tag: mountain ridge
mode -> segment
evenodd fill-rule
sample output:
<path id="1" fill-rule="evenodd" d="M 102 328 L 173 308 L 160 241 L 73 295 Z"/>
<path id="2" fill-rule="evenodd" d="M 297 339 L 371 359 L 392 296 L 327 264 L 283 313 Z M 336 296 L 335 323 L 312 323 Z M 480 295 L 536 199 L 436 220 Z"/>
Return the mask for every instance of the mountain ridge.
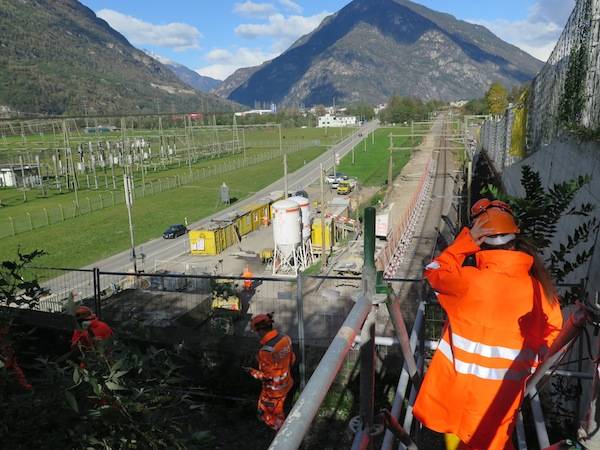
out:
<path id="1" fill-rule="evenodd" d="M 362 101 L 377 103 L 384 101 L 394 94 L 418 96 L 424 99 L 454 100 L 481 97 L 493 81 L 500 81 L 509 86 L 521 84 L 532 78 L 544 64 L 514 46 L 501 40 L 484 27 L 459 20 L 449 14 L 437 12 L 407 0 L 354 0 L 339 11 L 329 16 L 312 32 L 300 38 L 279 56 L 257 68 L 247 71 L 245 79 L 237 80 L 235 89 L 230 91 L 228 98 L 249 106 L 256 102 L 275 102 L 281 105 L 329 103 L 334 96 L 339 103 Z M 227 78 L 222 85 L 232 84 Z"/>
<path id="2" fill-rule="evenodd" d="M 158 108 L 181 111 L 230 110 L 237 108 L 235 104 L 211 94 L 202 93 L 183 83 L 165 66 L 131 45 L 128 40 L 86 6 L 75 0 L 0 0 L 0 35 L 4 36 L 0 44 L 0 64 L 6 69 L 0 70 L 0 105 L 14 111 L 29 114 L 115 114 L 156 112 Z"/>

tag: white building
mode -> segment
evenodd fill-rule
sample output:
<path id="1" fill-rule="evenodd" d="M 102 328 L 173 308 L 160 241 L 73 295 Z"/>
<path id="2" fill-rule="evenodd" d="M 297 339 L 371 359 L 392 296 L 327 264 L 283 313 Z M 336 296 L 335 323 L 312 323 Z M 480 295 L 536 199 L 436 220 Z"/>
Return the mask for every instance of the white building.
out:
<path id="1" fill-rule="evenodd" d="M 354 116 L 340 116 L 328 114 L 323 115 L 318 118 L 318 128 L 333 127 L 344 127 L 353 126 L 357 124 L 357 118 Z"/>
<path id="2" fill-rule="evenodd" d="M 38 166 L 22 165 L 24 166 L 16 165 L 6 165 L 1 167 L 0 168 L 0 187 L 13 187 L 34 186 L 40 184 L 40 171 Z"/>

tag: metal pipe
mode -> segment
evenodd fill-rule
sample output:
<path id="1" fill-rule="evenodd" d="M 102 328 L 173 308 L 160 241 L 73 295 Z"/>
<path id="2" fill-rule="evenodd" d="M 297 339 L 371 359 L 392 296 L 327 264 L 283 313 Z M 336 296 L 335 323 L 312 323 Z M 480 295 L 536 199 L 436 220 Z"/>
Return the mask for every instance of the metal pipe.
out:
<path id="1" fill-rule="evenodd" d="M 297 311 L 298 333 L 298 340 L 300 352 L 299 362 L 300 384 L 300 390 L 302 391 L 306 385 L 306 358 L 305 345 L 304 322 L 303 297 L 302 282 L 302 276 L 300 273 L 297 278 Z"/>
<path id="2" fill-rule="evenodd" d="M 341 327 L 291 411 L 283 425 L 270 445 L 269 450 L 291 450 L 299 448 L 315 416 L 329 389 L 341 367 L 344 360 L 351 347 L 353 341 L 371 309 L 370 299 L 361 295 Z"/>
<path id="3" fill-rule="evenodd" d="M 375 339 L 375 345 L 378 346 L 389 347 L 398 345 L 399 342 L 397 338 L 395 337 L 380 336 L 376 336 Z M 361 336 L 357 336 L 354 341 L 355 344 L 359 346 L 362 344 L 362 340 Z"/>
<path id="4" fill-rule="evenodd" d="M 545 375 L 550 368 L 564 355 L 570 342 L 580 334 L 588 319 L 588 312 L 582 304 L 578 303 L 576 310 L 570 316 L 560 333 L 551 347 L 545 360 L 536 370 L 527 383 L 525 395 L 530 397 L 537 391 L 536 386 Z"/>
<path id="5" fill-rule="evenodd" d="M 374 396 L 375 374 L 375 329 L 377 308 L 372 308 L 365 322 L 361 331 L 361 339 L 363 343 L 360 349 L 360 414 L 362 421 L 362 432 L 369 438 L 373 427 L 374 419 Z M 369 442 L 366 448 L 372 448 L 372 444 Z"/>
<path id="6" fill-rule="evenodd" d="M 407 365 L 405 360 L 402 371 L 397 387 L 391 410 L 391 415 L 396 418 L 399 417 L 408 386 L 409 378 Z M 415 351 L 423 323 L 425 310 L 425 303 L 421 302 L 418 309 L 411 333 L 410 342 L 410 347 L 412 351 Z M 393 434 L 390 430 L 386 430 L 381 450 L 391 450 L 393 444 L 394 438 Z"/>
<path id="7" fill-rule="evenodd" d="M 516 426 L 517 444 L 518 450 L 527 450 L 527 444 L 522 412 L 519 411 Z"/>
<path id="8" fill-rule="evenodd" d="M 539 448 L 545 448 L 550 445 L 544 418 L 539 396 L 535 395 L 531 400 L 531 405 L 534 421 L 535 428 L 539 446 Z"/>
<path id="9" fill-rule="evenodd" d="M 375 263 L 374 259 L 375 251 L 375 226 L 376 210 L 372 207 L 367 207 L 364 211 L 364 268 L 369 268 L 375 270 Z"/>
<path id="10" fill-rule="evenodd" d="M 406 363 L 409 376 L 415 385 L 420 386 L 420 380 L 417 371 L 416 362 L 414 356 L 414 350 L 411 349 L 409 336 L 406 327 L 400 307 L 399 297 L 394 295 L 394 299 L 392 296 L 388 296 L 386 303 L 396 334 L 400 344 L 404 360 Z"/>
<path id="11" fill-rule="evenodd" d="M 404 420 L 403 427 L 410 436 L 410 431 L 412 426 L 413 420 L 413 408 L 416 397 L 418 393 L 418 385 L 413 384 L 410 391 L 409 400 L 407 404 L 407 409 Z M 424 358 L 421 354 L 417 363 L 418 370 L 421 371 L 424 363 Z M 406 448 L 407 447 L 405 444 L 401 444 Z"/>

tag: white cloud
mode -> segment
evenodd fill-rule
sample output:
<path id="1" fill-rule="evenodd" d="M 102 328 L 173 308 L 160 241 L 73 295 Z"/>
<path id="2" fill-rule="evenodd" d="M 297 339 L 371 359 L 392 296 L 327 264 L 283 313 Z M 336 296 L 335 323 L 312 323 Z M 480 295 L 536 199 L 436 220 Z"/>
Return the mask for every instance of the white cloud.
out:
<path id="1" fill-rule="evenodd" d="M 279 3 L 284 7 L 293 12 L 297 14 L 301 14 L 303 10 L 302 8 L 299 4 L 294 1 L 290 0 L 279 0 Z"/>
<path id="2" fill-rule="evenodd" d="M 513 44 L 543 61 L 548 59 L 562 31 L 575 4 L 575 0 L 537 0 L 530 8 L 527 18 L 523 20 L 511 21 L 500 19 L 491 21 L 487 20 L 470 20 L 470 22 L 477 23 L 485 26 L 501 38 Z"/>
<path id="3" fill-rule="evenodd" d="M 249 17 L 253 17 L 262 18 L 267 17 L 271 14 L 275 13 L 276 10 L 273 4 L 267 3 L 256 3 L 251 1 L 247 1 L 243 3 L 235 3 L 234 8 L 234 13 L 244 16 Z"/>
<path id="4" fill-rule="evenodd" d="M 286 41 L 290 43 L 301 36 L 313 31 L 330 13 L 326 12 L 307 17 L 298 15 L 284 16 L 281 14 L 276 14 L 269 16 L 268 23 L 260 24 L 241 24 L 235 28 L 235 33 L 239 36 L 246 38 L 270 37 Z"/>
<path id="5" fill-rule="evenodd" d="M 202 75 L 222 80 L 226 78 L 236 70 L 243 67 L 249 67 L 258 65 L 277 56 L 277 53 L 266 52 L 261 49 L 254 49 L 242 47 L 232 51 L 225 49 L 213 49 L 206 55 L 206 59 L 214 64 L 197 69 L 196 72 Z"/>
<path id="6" fill-rule="evenodd" d="M 97 12 L 97 16 L 105 20 L 113 28 L 121 33 L 133 44 L 139 46 L 150 45 L 172 49 L 176 51 L 182 51 L 200 48 L 199 41 L 202 35 L 196 27 L 188 24 L 174 22 L 162 25 L 153 24 L 121 13 L 110 9 L 103 9 Z"/>

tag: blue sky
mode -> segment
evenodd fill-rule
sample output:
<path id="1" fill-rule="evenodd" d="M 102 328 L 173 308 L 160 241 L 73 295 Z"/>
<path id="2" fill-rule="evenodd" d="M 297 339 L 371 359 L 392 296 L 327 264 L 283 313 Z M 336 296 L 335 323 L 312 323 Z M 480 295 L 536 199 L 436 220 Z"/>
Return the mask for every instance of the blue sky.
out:
<path id="1" fill-rule="evenodd" d="M 350 0 L 169 0 L 82 0 L 85 4 L 117 30 L 126 36 L 133 45 L 159 56 L 185 65 L 201 74 L 223 79 L 238 68 L 255 65 L 278 55 L 299 37 L 313 30 L 323 18 L 347 5 Z M 489 0 L 418 0 L 421 4 L 436 10 L 450 13 L 460 19 L 485 25 L 501 38 L 519 47 L 542 60 L 547 59 L 567 19 L 575 0 L 504 0 L 500 2 Z"/>

